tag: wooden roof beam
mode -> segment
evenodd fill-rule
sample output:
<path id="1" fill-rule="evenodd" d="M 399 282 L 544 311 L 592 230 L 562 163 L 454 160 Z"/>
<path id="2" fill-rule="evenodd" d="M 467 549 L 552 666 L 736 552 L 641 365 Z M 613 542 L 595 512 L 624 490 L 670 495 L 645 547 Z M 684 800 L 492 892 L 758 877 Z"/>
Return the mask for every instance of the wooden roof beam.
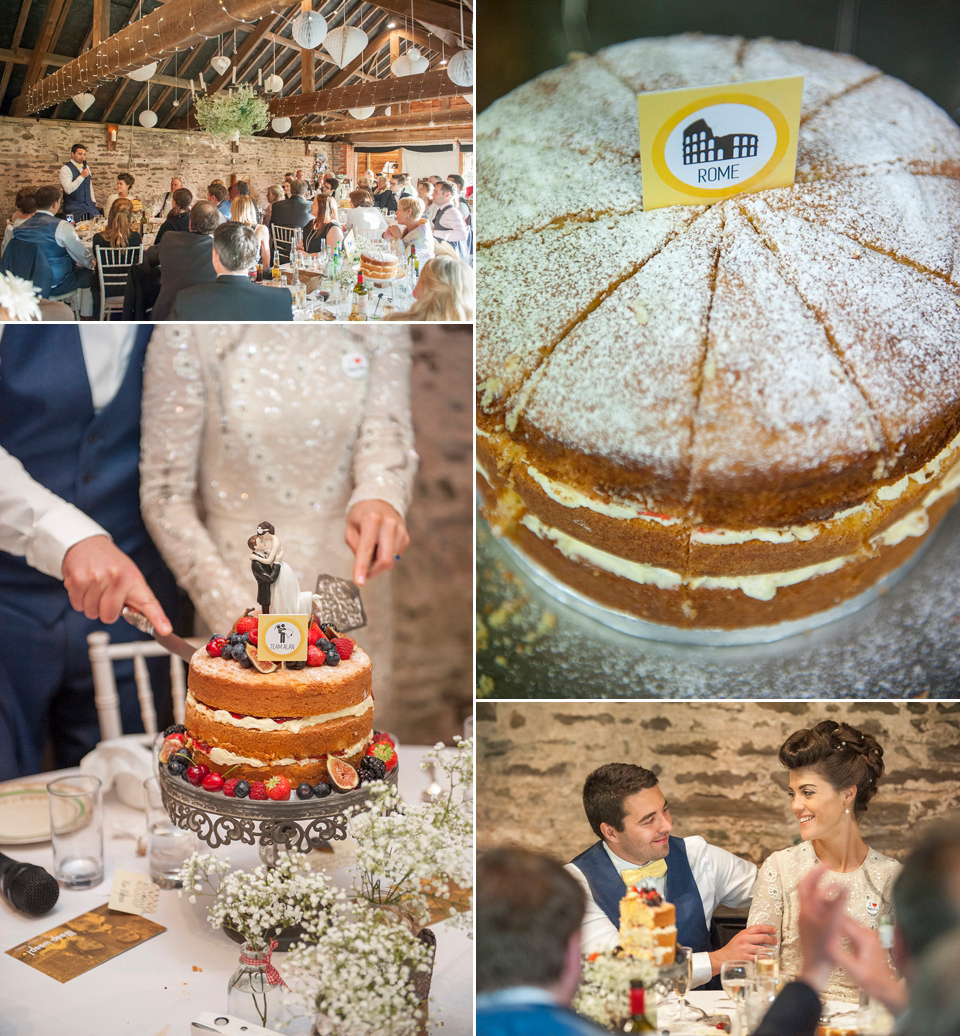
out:
<path id="1" fill-rule="evenodd" d="M 434 0 L 413 0 L 413 17 L 415 21 L 432 25 L 459 34 L 460 26 L 460 16 L 459 7 L 439 3 Z M 410 17 L 411 4 L 405 0 L 369 0 L 376 6 L 399 17 Z M 472 19 L 465 14 L 464 21 L 465 34 L 470 29 Z"/>
<path id="2" fill-rule="evenodd" d="M 355 107 L 388 105 L 410 100 L 425 100 L 457 95 L 463 91 L 450 81 L 444 70 L 433 70 L 422 74 L 398 79 L 393 78 L 370 83 L 327 89 L 311 94 L 304 94 L 297 97 L 281 97 L 270 102 L 270 117 L 303 115 L 326 112 L 333 112 Z"/>
<path id="3" fill-rule="evenodd" d="M 451 109 L 446 111 L 421 112 L 402 115 L 376 116 L 364 120 L 344 119 L 325 123 L 322 128 L 323 135 L 349 136 L 358 132 L 368 133 L 375 130 L 391 130 L 407 128 L 426 128 L 433 122 L 435 126 L 464 125 L 472 125 L 472 113 L 461 109 Z"/>
<path id="4" fill-rule="evenodd" d="M 52 49 L 55 42 L 54 31 L 64 7 L 66 0 L 52 0 L 46 6 L 37 42 L 31 55 L 26 74 L 23 90 L 17 102 L 17 107 L 28 90 L 40 81 L 42 71 L 45 66 L 45 54 Z M 53 98 L 50 103 L 63 98 Z"/>

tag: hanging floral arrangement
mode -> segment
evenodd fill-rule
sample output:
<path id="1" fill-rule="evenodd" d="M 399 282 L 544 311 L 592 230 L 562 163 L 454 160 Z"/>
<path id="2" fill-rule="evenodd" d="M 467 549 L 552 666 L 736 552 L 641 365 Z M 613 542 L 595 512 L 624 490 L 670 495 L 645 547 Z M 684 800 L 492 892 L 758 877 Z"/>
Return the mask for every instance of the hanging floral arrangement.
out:
<path id="1" fill-rule="evenodd" d="M 231 138 L 248 137 L 266 128 L 270 120 L 268 105 L 263 98 L 255 94 L 250 86 L 242 86 L 231 94 L 221 93 L 198 98 L 195 105 L 197 120 L 202 129 L 214 136 Z"/>

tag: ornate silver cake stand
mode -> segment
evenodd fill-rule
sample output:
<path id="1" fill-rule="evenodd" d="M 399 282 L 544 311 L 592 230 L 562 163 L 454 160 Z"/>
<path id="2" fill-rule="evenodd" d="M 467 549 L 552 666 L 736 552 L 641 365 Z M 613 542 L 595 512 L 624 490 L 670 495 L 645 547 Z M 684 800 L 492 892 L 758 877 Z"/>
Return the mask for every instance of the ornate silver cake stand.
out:
<path id="1" fill-rule="evenodd" d="M 292 799 L 284 802 L 232 798 L 196 787 L 170 774 L 161 766 L 159 777 L 163 802 L 172 821 L 178 826 L 192 831 L 212 849 L 237 841 L 250 845 L 259 845 L 261 857 L 268 863 L 273 863 L 277 849 L 288 849 L 308 852 L 327 842 L 346 839 L 346 824 L 350 815 L 370 801 L 366 785 L 344 792 L 333 791 L 328 797 L 305 800 Z M 385 781 L 391 785 L 397 785 L 399 765 L 386 773 Z"/>

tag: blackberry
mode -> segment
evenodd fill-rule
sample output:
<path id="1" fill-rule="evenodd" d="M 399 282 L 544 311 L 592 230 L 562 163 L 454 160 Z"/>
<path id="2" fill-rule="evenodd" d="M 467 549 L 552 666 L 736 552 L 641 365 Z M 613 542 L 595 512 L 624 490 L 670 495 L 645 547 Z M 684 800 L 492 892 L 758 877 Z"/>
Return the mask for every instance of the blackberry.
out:
<path id="1" fill-rule="evenodd" d="M 323 798 L 329 796 L 332 791 L 331 785 L 326 782 L 321 782 L 314 786 L 314 793 L 317 798 Z"/>
<path id="2" fill-rule="evenodd" d="M 314 789 L 312 785 L 307 782 L 303 782 L 296 787 L 296 794 L 299 799 L 304 800 L 309 799 L 314 796 Z"/>
<path id="3" fill-rule="evenodd" d="M 250 791 L 250 784 L 244 780 L 239 780 L 234 788 L 234 795 L 239 798 L 244 798 L 248 796 Z"/>
<path id="4" fill-rule="evenodd" d="M 163 737 L 166 738 L 174 734 L 186 734 L 186 727 L 181 724 L 175 724 L 170 726 L 163 731 Z"/>
<path id="5" fill-rule="evenodd" d="M 359 765 L 358 772 L 367 780 L 381 780 L 385 778 L 387 770 L 385 762 L 381 759 L 374 756 L 365 756 Z"/>

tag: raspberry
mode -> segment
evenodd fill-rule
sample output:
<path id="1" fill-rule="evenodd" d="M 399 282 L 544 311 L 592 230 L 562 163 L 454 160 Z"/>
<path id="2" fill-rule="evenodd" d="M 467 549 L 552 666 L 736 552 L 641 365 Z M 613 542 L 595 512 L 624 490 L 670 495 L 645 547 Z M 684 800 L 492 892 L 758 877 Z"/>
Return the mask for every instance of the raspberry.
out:
<path id="1" fill-rule="evenodd" d="M 223 647 L 227 642 L 226 638 L 221 636 L 215 636 L 207 643 L 206 648 L 207 653 L 212 657 L 216 657 L 220 655 Z"/>
<path id="2" fill-rule="evenodd" d="M 261 781 L 254 781 L 250 783 L 249 798 L 252 800 L 265 800 L 267 797 L 266 785 Z"/>
<path id="3" fill-rule="evenodd" d="M 349 638 L 338 638 L 333 639 L 333 643 L 342 660 L 348 660 L 352 656 L 354 645 Z"/>
<path id="4" fill-rule="evenodd" d="M 324 665 L 326 660 L 326 654 L 313 644 L 307 647 L 307 664 L 314 667 Z"/>
<path id="5" fill-rule="evenodd" d="M 251 632 L 256 633 L 258 629 L 258 619 L 254 616 L 246 616 L 237 620 L 234 628 L 237 633 L 242 634 Z"/>
<path id="6" fill-rule="evenodd" d="M 290 782 L 285 776 L 272 776 L 266 783 L 266 793 L 269 798 L 276 801 L 284 801 L 290 799 L 291 786 Z"/>
<path id="7" fill-rule="evenodd" d="M 240 778 L 230 778 L 225 781 L 222 790 L 224 795 L 228 797 L 236 797 L 236 793 L 235 789 L 240 782 Z"/>

